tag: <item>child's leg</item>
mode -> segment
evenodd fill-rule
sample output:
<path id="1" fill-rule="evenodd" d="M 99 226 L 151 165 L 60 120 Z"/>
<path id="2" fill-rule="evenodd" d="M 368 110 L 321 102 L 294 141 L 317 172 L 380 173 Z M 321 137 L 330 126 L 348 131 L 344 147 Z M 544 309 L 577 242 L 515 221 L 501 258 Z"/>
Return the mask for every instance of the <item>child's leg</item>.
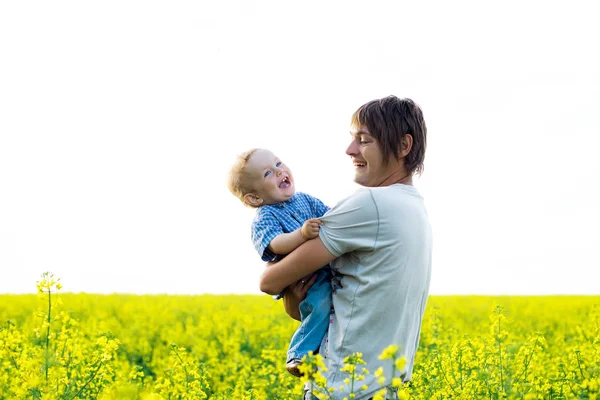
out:
<path id="1" fill-rule="evenodd" d="M 306 299 L 299 305 L 302 320 L 301 324 L 293 336 L 288 351 L 287 361 L 294 359 L 300 359 L 310 351 L 317 352 L 322 340 L 328 329 L 330 316 L 331 304 L 331 296 L 330 273 L 327 269 L 322 269 L 317 272 L 318 276 L 315 282 L 308 292 Z"/>

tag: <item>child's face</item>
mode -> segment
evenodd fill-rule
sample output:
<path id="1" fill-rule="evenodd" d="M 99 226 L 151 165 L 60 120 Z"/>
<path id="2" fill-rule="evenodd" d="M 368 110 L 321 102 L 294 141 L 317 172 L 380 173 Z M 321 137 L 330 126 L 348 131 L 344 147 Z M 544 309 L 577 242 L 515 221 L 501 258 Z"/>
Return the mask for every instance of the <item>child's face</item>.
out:
<path id="1" fill-rule="evenodd" d="M 287 200 L 294 195 L 295 189 L 292 174 L 288 167 L 282 163 L 280 159 L 271 152 L 263 149 L 258 149 L 251 157 L 248 161 L 246 168 L 247 173 L 251 176 L 253 191 L 244 197 L 245 202 L 256 207 L 264 205 L 276 204 Z"/>

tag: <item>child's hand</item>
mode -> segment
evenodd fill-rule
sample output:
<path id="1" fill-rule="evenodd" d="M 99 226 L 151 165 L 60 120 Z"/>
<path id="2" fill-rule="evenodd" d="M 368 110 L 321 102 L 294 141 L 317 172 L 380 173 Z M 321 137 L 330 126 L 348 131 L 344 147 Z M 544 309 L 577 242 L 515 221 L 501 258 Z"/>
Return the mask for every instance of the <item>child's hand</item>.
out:
<path id="1" fill-rule="evenodd" d="M 322 223 L 319 219 L 315 218 L 311 218 L 304 223 L 301 229 L 301 234 L 304 238 L 308 240 L 317 237 L 319 232 L 319 228 Z"/>

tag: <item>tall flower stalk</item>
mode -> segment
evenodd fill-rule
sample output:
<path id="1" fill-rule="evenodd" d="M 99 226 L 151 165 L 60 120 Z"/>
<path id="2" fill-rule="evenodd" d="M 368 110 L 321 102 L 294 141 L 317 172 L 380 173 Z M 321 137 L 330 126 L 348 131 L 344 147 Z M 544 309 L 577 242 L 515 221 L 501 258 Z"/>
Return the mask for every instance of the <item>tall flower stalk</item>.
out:
<path id="1" fill-rule="evenodd" d="M 398 394 L 398 398 L 403 400 L 408 398 L 408 393 L 402 389 L 403 384 L 402 375 L 407 361 L 405 355 L 399 356 L 399 346 L 395 345 L 391 345 L 383 350 L 379 357 L 380 360 L 391 360 L 392 364 L 391 373 L 391 386 L 382 389 L 372 398 L 375 400 L 382 400 L 386 399 L 388 394 L 390 397 L 394 397 L 394 392 Z M 379 367 L 375 372 L 378 382 L 381 386 L 385 383 L 386 379 L 383 373 L 383 367 Z M 396 372 L 400 373 L 398 377 L 396 377 Z"/>
<path id="2" fill-rule="evenodd" d="M 49 272 L 44 272 L 42 275 L 42 280 L 37 282 L 36 283 L 38 294 L 41 295 L 47 294 L 48 298 L 48 303 L 47 312 L 45 316 L 46 333 L 45 334 L 45 350 L 44 354 L 45 362 L 45 376 L 46 388 L 48 385 L 48 378 L 50 366 L 50 347 L 52 312 L 52 290 L 55 289 L 58 291 L 62 289 L 62 285 L 60 283 L 60 278 L 55 278 L 54 274 Z"/>

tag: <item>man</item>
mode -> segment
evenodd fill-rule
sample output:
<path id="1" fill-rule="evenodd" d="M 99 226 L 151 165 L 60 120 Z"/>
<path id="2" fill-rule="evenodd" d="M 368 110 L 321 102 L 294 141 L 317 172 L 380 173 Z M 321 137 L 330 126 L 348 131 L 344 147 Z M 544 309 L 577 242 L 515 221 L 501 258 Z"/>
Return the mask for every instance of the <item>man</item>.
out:
<path id="1" fill-rule="evenodd" d="M 328 334 L 319 348 L 328 369 L 324 374 L 328 387 L 336 388 L 332 395 L 336 400 L 348 395 L 339 389 L 347 375 L 339 371 L 343 364 L 343 359 L 355 352 L 361 352 L 371 374 L 360 385 L 366 384 L 368 389 L 357 392 L 356 399 L 368 399 L 381 389 L 372 373 L 380 366 L 384 366 L 385 386 L 391 386 L 391 366 L 389 360 L 383 362 L 377 358 L 384 348 L 392 344 L 398 345 L 407 361 L 403 370 L 398 372 L 405 383 L 410 380 L 419 340 L 421 323 L 427 300 L 431 271 L 432 234 L 423 199 L 412 184 L 413 174 L 422 172 L 426 146 L 426 127 L 421 109 L 411 100 L 391 96 L 366 103 L 353 114 L 351 122 L 351 142 L 346 151 L 353 161 L 355 172 L 354 181 L 364 187 L 339 203 L 321 218 L 323 223 L 318 237 L 303 244 L 281 261 L 266 268 L 260 280 L 260 291 L 272 294 L 280 293 L 286 287 L 284 302 L 288 314 L 299 320 L 298 305 L 315 278 L 310 274 L 330 262 L 334 276 L 332 301 L 333 307 Z"/>

